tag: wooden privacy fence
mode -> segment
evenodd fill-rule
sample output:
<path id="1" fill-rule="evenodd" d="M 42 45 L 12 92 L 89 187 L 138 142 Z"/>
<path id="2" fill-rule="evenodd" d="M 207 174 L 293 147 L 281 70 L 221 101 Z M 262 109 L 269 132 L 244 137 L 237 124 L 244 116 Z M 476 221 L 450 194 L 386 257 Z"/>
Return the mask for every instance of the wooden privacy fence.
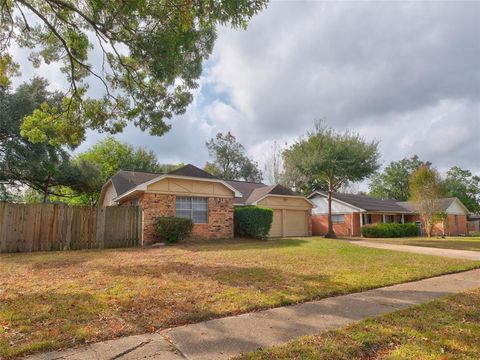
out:
<path id="1" fill-rule="evenodd" d="M 142 223 L 142 211 L 140 207 L 126 207 L 122 206 L 102 207 L 81 207 L 53 204 L 22 204 L 0 203 L 0 252 L 24 252 L 104 248 L 131 247 L 141 245 Z"/>

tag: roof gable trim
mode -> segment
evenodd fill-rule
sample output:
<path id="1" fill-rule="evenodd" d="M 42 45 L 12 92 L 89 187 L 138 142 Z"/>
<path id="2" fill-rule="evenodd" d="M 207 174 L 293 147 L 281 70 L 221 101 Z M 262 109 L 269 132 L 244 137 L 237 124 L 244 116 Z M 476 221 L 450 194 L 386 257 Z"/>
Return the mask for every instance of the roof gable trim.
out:
<path id="1" fill-rule="evenodd" d="M 122 194 L 117 197 L 113 200 L 118 201 L 128 195 L 136 191 L 143 191 L 143 192 L 147 191 L 147 187 L 150 185 L 167 178 L 192 180 L 204 182 L 210 182 L 219 183 L 223 185 L 229 189 L 233 192 L 235 197 L 240 197 L 243 195 L 239 191 L 224 181 L 219 179 L 213 179 L 193 177 L 167 174 L 163 174 L 151 180 L 141 184 Z"/>
<path id="2" fill-rule="evenodd" d="M 316 205 L 306 197 L 301 195 L 284 195 L 272 194 L 268 193 L 264 195 L 250 204 L 246 204 L 249 205 L 257 205 L 258 203 L 259 202 L 267 197 L 271 196 L 274 197 L 282 197 L 295 198 L 299 198 L 304 200 L 310 204 L 313 206 L 311 207 L 316 207 Z"/>
<path id="3" fill-rule="evenodd" d="M 332 195 L 332 200 L 342 204 L 358 210 L 361 211 L 367 211 L 364 209 L 359 207 L 344 201 L 340 200 L 336 198 Z M 327 194 L 323 193 L 319 191 L 316 191 L 314 192 L 308 196 L 309 199 L 315 196 L 315 195 L 319 195 L 325 198 L 328 198 Z"/>

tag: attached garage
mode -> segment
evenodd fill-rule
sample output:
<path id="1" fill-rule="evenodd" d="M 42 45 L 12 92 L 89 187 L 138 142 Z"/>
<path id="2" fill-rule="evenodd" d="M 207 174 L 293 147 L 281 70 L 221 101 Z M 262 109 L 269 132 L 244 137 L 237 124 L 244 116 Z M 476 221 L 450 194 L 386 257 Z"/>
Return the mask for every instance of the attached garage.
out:
<path id="1" fill-rule="evenodd" d="M 280 237 L 282 236 L 283 228 L 283 222 L 282 218 L 283 218 L 282 210 L 276 209 L 277 210 L 273 210 L 273 220 L 269 235 L 271 237 Z"/>
<path id="2" fill-rule="evenodd" d="M 270 230 L 269 237 L 304 236 L 311 236 L 311 231 L 310 220 L 313 203 L 305 197 L 281 185 L 274 185 L 270 186 L 260 183 L 256 183 L 236 181 L 228 181 L 229 184 L 244 195 L 235 199 L 235 206 L 254 205 L 273 209 L 273 222 Z"/>
<path id="3" fill-rule="evenodd" d="M 259 200 L 256 205 L 271 208 L 274 212 L 273 221 L 269 237 L 308 236 L 310 235 L 309 225 L 310 221 L 310 214 L 312 206 L 308 200 L 301 196 L 294 196 L 268 195 Z"/>
<path id="4" fill-rule="evenodd" d="M 285 210 L 285 217 L 286 221 L 285 232 L 285 236 L 308 236 L 308 212 L 301 210 Z"/>

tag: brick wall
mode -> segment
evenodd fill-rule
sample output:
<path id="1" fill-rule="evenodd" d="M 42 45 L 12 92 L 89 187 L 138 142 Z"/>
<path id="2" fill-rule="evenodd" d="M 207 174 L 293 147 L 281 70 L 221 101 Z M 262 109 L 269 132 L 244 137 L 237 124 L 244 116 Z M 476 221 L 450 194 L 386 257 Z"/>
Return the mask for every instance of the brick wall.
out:
<path id="1" fill-rule="evenodd" d="M 337 236 L 355 236 L 360 236 L 360 225 L 359 221 L 358 212 L 353 214 L 344 214 L 344 224 L 334 223 L 333 226 L 333 230 Z M 312 227 L 312 231 L 313 235 L 325 235 L 328 230 L 328 214 L 320 214 L 318 215 L 312 215 L 311 219 Z"/>
<path id="2" fill-rule="evenodd" d="M 195 224 L 192 233 L 192 237 L 203 239 L 212 239 L 233 238 L 233 228 L 234 198 L 228 198 L 210 197 L 208 200 L 208 224 Z"/>
<path id="3" fill-rule="evenodd" d="M 210 197 L 208 200 L 208 224 L 194 224 L 192 235 L 193 238 L 207 239 L 226 238 L 233 238 L 233 220 L 234 198 L 226 198 Z M 176 210 L 176 196 L 163 194 L 145 193 L 140 198 L 140 204 L 143 209 L 143 219 L 144 223 L 143 228 L 143 240 L 145 244 L 149 244 L 159 240 L 154 237 L 154 227 L 155 219 L 160 216 L 175 216 Z"/>
<path id="4" fill-rule="evenodd" d="M 308 229 L 308 236 L 312 236 L 313 232 L 313 224 L 311 211 L 310 209 L 307 213 Z"/>
<path id="5" fill-rule="evenodd" d="M 467 226 L 467 219 L 466 215 L 457 215 L 457 223 L 455 223 L 455 215 L 449 213 L 448 218 L 448 222 L 446 230 L 446 234 L 449 235 L 455 236 L 456 235 L 464 235 L 468 233 Z"/>
<path id="6" fill-rule="evenodd" d="M 445 234 L 448 236 L 464 235 L 468 233 L 467 228 L 467 219 L 466 215 L 457 215 L 457 225 L 455 225 L 455 216 L 452 214 L 448 214 L 448 223 L 445 229 Z M 423 219 L 418 215 L 409 215 L 405 217 L 405 222 L 409 222 L 422 221 L 422 228 L 424 231 Z M 443 232 L 443 227 L 441 222 L 435 224 L 433 231 L 433 236 L 441 236 Z"/>
<path id="7" fill-rule="evenodd" d="M 143 210 L 143 238 L 144 244 L 150 244 L 158 240 L 154 237 L 154 225 L 156 217 L 165 216 L 175 216 L 176 200 L 176 195 L 145 193 L 140 198 L 140 205 Z"/>

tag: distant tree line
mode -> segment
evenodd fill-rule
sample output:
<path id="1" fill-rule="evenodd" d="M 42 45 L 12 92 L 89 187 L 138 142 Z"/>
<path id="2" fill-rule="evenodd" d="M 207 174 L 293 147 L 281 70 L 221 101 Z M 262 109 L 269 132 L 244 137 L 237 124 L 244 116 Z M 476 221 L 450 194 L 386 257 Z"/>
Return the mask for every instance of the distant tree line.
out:
<path id="1" fill-rule="evenodd" d="M 433 167 L 431 161 L 421 161 L 417 155 L 414 156 L 397 161 L 390 162 L 383 170 L 376 173 L 372 176 L 369 188 L 370 194 L 375 197 L 396 199 L 402 201 L 407 201 L 412 197 L 411 180 L 412 175 L 421 168 L 430 168 L 436 171 Z M 457 166 L 452 166 L 443 177 L 437 172 L 439 194 L 444 197 L 456 197 L 472 212 L 480 212 L 480 177 L 474 174 L 469 170 L 463 169 Z"/>

